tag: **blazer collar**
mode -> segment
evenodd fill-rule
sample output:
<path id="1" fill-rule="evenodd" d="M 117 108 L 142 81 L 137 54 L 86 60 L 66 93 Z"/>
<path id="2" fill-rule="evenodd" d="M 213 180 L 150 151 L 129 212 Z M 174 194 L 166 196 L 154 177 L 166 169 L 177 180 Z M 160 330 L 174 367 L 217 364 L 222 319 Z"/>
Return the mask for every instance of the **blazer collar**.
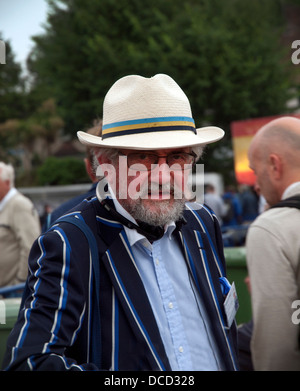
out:
<path id="1" fill-rule="evenodd" d="M 109 275 L 115 290 L 116 294 L 139 341 L 145 346 L 149 362 L 154 370 L 171 370 L 170 366 L 152 309 L 136 265 L 134 259 L 128 239 L 123 226 L 116 221 L 112 220 L 108 212 L 97 201 L 96 209 L 98 232 L 101 238 L 99 251 L 101 259 Z"/>

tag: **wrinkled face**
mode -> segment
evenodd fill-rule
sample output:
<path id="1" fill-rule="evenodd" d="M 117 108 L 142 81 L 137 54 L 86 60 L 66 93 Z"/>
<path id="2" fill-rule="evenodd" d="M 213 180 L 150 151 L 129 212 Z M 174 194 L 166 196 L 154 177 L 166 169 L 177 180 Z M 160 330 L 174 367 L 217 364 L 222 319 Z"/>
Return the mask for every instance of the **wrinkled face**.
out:
<path id="1" fill-rule="evenodd" d="M 195 157 L 188 147 L 177 150 L 172 150 L 168 149 L 156 151 L 146 151 L 120 150 L 120 155 L 116 161 L 114 161 L 115 189 L 117 198 L 121 205 L 138 221 L 146 222 L 150 224 L 162 226 L 172 221 L 178 220 L 184 209 L 187 196 L 187 181 L 193 165 L 195 161 Z M 109 173 L 108 178 L 111 185 L 114 180 Z"/>

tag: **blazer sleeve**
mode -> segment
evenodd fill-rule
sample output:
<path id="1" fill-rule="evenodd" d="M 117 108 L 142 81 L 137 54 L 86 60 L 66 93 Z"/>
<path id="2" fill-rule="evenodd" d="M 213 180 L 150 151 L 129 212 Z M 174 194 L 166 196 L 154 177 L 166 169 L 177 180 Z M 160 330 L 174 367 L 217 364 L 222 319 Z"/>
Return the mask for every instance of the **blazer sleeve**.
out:
<path id="1" fill-rule="evenodd" d="M 58 228 L 39 237 L 33 245 L 29 258 L 29 276 L 27 281 L 30 293 L 24 300 L 24 307 L 20 309 L 18 319 L 8 339 L 7 349 L 3 364 L 3 369 L 12 370 L 73 370 L 98 369 L 92 364 L 87 364 L 88 360 L 81 362 L 68 358 L 67 352 L 77 340 L 87 311 L 87 294 L 85 284 L 89 271 L 89 265 L 82 260 L 88 260 L 87 247 L 83 245 L 83 237 L 79 240 L 70 235 L 72 242 L 71 243 L 62 228 Z"/>

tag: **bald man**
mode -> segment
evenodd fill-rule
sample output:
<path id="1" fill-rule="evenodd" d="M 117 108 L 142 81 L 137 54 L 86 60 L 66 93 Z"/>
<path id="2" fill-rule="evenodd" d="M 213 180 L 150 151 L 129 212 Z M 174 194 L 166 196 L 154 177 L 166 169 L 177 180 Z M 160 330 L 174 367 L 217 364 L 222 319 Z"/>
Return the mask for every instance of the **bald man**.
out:
<path id="1" fill-rule="evenodd" d="M 296 310 L 295 304 L 300 303 L 300 279 L 300 209 L 284 207 L 282 208 L 271 208 L 259 216 L 253 223 L 248 232 L 246 244 L 247 252 L 247 262 L 251 283 L 251 293 L 254 327 L 251 344 L 252 357 L 255 370 L 300 370 L 299 332 L 300 328 L 293 315 Z M 253 138 L 248 152 L 250 165 L 256 174 L 258 187 L 270 206 L 274 206 L 281 200 L 296 195 L 300 195 L 300 120 L 293 117 L 281 117 L 262 127 Z"/>

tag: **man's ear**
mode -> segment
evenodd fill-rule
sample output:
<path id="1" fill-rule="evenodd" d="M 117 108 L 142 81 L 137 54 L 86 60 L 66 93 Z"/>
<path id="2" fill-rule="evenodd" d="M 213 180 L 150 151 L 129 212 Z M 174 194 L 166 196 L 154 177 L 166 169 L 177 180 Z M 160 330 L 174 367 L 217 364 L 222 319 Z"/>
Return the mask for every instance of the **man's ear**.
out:
<path id="1" fill-rule="evenodd" d="M 99 180 L 99 178 L 103 178 L 103 177 L 107 176 L 108 172 L 107 167 L 111 165 L 111 160 L 105 155 L 107 154 L 95 154 L 95 158 L 97 159 L 98 163 L 99 164 L 95 173 L 93 174 L 95 175 L 97 180 Z"/>
<path id="2" fill-rule="evenodd" d="M 89 159 L 85 158 L 84 160 L 86 171 L 89 177 L 93 183 L 95 182 L 97 178 L 96 177 L 94 170 L 94 168 L 93 168 L 91 163 Z"/>
<path id="3" fill-rule="evenodd" d="M 269 162 L 270 174 L 272 175 L 273 179 L 278 180 L 282 178 L 283 168 L 283 163 L 281 157 L 276 154 L 270 154 L 269 157 Z"/>
<path id="4" fill-rule="evenodd" d="M 104 154 L 98 154 L 97 159 L 99 164 L 95 173 L 97 180 L 102 179 L 105 177 L 109 182 L 112 187 L 112 183 L 114 183 L 116 179 L 116 167 L 112 164 L 112 160 Z"/>

